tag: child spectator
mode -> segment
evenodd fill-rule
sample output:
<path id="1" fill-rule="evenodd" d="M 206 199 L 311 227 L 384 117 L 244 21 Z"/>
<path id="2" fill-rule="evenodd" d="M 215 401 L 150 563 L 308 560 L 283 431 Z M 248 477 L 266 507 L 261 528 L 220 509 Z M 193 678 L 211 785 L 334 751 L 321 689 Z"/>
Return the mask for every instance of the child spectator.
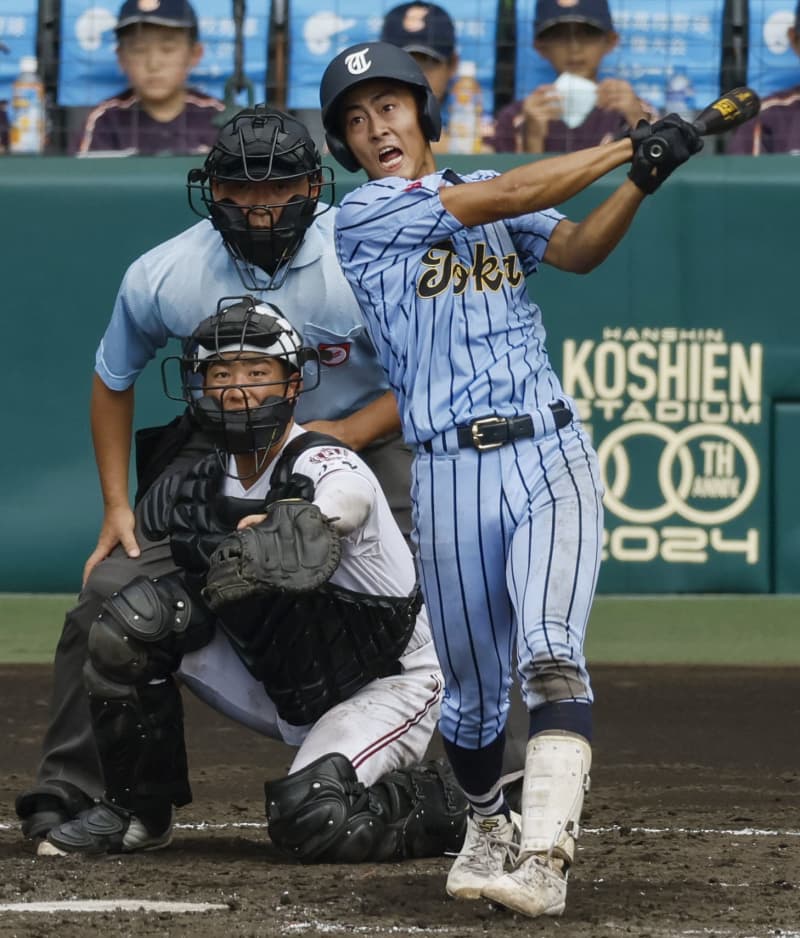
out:
<path id="1" fill-rule="evenodd" d="M 762 101 L 760 113 L 756 118 L 744 124 L 733 133 L 726 148 L 727 154 L 758 155 L 765 153 L 784 153 L 800 155 L 800 84 L 765 97 Z M 800 1 L 795 12 L 795 24 L 789 27 L 787 33 L 790 45 L 800 57 Z"/>
<path id="2" fill-rule="evenodd" d="M 607 0 L 537 0 L 534 27 L 534 49 L 554 67 L 558 77 L 555 82 L 538 86 L 525 99 L 511 103 L 498 113 L 493 137 L 487 141 L 496 152 L 568 152 L 610 141 L 642 119 L 653 120 L 656 115 L 637 96 L 629 83 L 620 79 L 608 78 L 598 82 L 597 74 L 602 59 L 616 47 L 619 38 L 613 26 Z"/>
<path id="3" fill-rule="evenodd" d="M 443 8 L 435 4 L 410 2 L 390 9 L 384 19 L 380 38 L 407 51 L 419 64 L 446 118 L 446 103 L 451 84 L 458 69 L 459 57 L 456 51 L 455 30 L 451 17 Z M 446 153 L 448 149 L 448 133 L 445 125 L 440 140 L 432 145 L 434 152 Z"/>
<path id="4" fill-rule="evenodd" d="M 118 63 L 131 84 L 125 91 L 100 103 L 87 117 L 77 149 L 78 155 L 93 151 L 121 151 L 149 155 L 165 153 L 195 154 L 207 152 L 216 138 L 217 130 L 212 121 L 225 106 L 217 99 L 187 86 L 188 75 L 201 59 L 204 46 L 199 42 L 197 17 L 188 0 L 125 0 L 119 14 L 116 27 Z"/>

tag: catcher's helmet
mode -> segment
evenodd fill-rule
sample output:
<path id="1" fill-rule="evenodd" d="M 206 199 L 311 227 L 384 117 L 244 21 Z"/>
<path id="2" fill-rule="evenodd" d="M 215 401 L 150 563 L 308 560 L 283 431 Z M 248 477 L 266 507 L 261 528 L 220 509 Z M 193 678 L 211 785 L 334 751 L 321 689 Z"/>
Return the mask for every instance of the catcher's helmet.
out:
<path id="1" fill-rule="evenodd" d="M 203 320 L 184 343 L 181 359 L 181 399 L 187 403 L 190 412 L 224 453 L 266 453 L 282 436 L 292 416 L 298 395 L 317 383 L 301 385 L 293 376 L 303 376 L 306 363 L 318 362 L 318 352 L 303 344 L 301 337 L 276 305 L 258 302 L 248 295 L 226 306 L 222 304 L 235 298 L 224 298 L 217 313 Z M 210 366 L 221 361 L 230 362 L 264 357 L 278 359 L 287 366 L 284 375 L 279 379 L 249 381 L 245 384 L 221 384 L 207 379 Z M 260 403 L 251 404 L 241 390 L 267 387 L 271 391 Z M 171 397 L 166 374 L 166 359 L 162 371 L 166 393 Z M 237 396 L 226 399 L 231 390 L 235 390 Z"/>
<path id="2" fill-rule="evenodd" d="M 417 95 L 419 103 L 421 131 L 430 142 L 438 140 L 441 133 L 441 118 L 438 102 L 419 65 L 408 52 L 388 42 L 377 41 L 352 46 L 344 50 L 331 61 L 324 72 L 320 87 L 321 117 L 326 133 L 326 140 L 331 153 L 344 168 L 354 173 L 361 167 L 345 143 L 339 105 L 344 94 L 356 85 L 367 80 L 386 79 L 408 84 Z"/>
<path id="3" fill-rule="evenodd" d="M 259 267 L 270 275 L 268 288 L 277 288 L 283 281 L 290 263 L 315 215 L 327 210 L 333 202 L 332 171 L 322 166 L 319 152 L 305 125 L 284 112 L 262 104 L 238 112 L 220 129 L 216 142 L 207 155 L 203 167 L 190 170 L 187 180 L 189 203 L 194 213 L 211 220 L 237 264 L 244 286 L 249 290 L 260 290 L 251 264 Z M 307 195 L 293 195 L 287 203 L 242 205 L 231 199 L 220 199 L 215 196 L 213 183 L 256 183 L 308 179 Z M 250 226 L 250 216 L 253 212 L 270 216 L 270 226 Z M 326 203 L 317 204 L 323 187 L 330 187 Z M 281 215 L 274 219 L 277 208 Z"/>

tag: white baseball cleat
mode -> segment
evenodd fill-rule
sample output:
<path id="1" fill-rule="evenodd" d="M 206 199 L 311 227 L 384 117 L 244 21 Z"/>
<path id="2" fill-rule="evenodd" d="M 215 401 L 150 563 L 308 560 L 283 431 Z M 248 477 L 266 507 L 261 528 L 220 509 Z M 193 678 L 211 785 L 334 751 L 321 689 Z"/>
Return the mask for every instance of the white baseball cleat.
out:
<path id="1" fill-rule="evenodd" d="M 66 856 L 66 852 L 60 849 L 46 840 L 39 840 L 36 851 L 36 855 L 39 857 L 43 857 Z"/>
<path id="2" fill-rule="evenodd" d="M 516 912 L 532 917 L 545 916 L 561 916 L 565 908 L 567 885 L 566 877 L 553 860 L 537 855 L 531 855 L 522 861 L 514 870 L 487 884 L 482 891 L 482 897 Z"/>
<path id="3" fill-rule="evenodd" d="M 464 843 L 449 872 L 446 884 L 446 891 L 451 897 L 459 899 L 480 899 L 485 885 L 504 875 L 507 863 L 511 864 L 515 858 L 521 817 L 512 811 L 510 820 L 503 814 L 488 816 L 473 815 L 468 820 Z"/>

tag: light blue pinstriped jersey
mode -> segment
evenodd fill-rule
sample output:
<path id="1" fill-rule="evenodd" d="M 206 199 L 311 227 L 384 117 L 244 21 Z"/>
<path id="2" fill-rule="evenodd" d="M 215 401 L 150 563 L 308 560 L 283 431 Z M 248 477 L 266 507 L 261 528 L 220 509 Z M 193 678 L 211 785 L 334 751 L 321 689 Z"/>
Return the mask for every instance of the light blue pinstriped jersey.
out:
<path id="1" fill-rule="evenodd" d="M 443 207 L 438 193 L 442 186 L 450 184 L 440 171 L 413 182 L 391 178 L 366 183 L 344 199 L 335 223 L 338 258 L 366 316 L 378 354 L 397 396 L 406 440 L 420 443 L 443 431 L 489 414 L 511 416 L 540 409 L 563 395 L 559 379 L 550 365 L 539 307 L 528 298 L 525 277 L 537 269 L 554 228 L 564 216 L 551 209 L 468 229 Z M 495 177 L 494 171 L 479 171 L 463 177 L 465 184 Z"/>

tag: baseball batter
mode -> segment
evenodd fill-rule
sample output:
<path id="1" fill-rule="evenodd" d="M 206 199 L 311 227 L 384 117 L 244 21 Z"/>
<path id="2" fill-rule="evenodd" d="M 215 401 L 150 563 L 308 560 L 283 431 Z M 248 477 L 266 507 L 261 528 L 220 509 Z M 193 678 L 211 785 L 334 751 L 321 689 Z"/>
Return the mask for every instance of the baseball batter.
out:
<path id="1" fill-rule="evenodd" d="M 292 414 L 301 391 L 300 374 L 315 357 L 277 307 L 245 297 L 199 324 L 181 362 L 188 408 L 221 449 L 153 487 L 144 502 L 143 526 L 168 534 L 178 570 L 158 578 L 137 577 L 106 601 L 92 627 L 84 676 L 106 785 L 103 799 L 47 835 L 59 850 L 85 853 L 130 852 L 168 845 L 175 807 L 190 801 L 180 695 L 172 675 L 179 667 L 183 681 L 223 712 L 298 749 L 287 778 L 267 784 L 267 812 L 272 842 L 298 860 L 338 862 L 430 856 L 457 848 L 464 831 L 466 804 L 447 774 L 433 764 L 419 765 L 435 727 L 443 684 L 409 551 L 375 476 L 356 454 L 334 439 L 296 427 Z"/>
<path id="2" fill-rule="evenodd" d="M 600 264 L 622 238 L 646 195 L 702 145 L 694 129 L 674 115 L 652 126 L 664 140 L 664 160 L 655 167 L 641 150 L 652 128 L 642 123 L 630 138 L 498 173 L 483 170 L 462 178 L 449 170 L 437 171 L 430 146 L 441 128 L 435 99 L 414 59 L 393 45 L 374 43 L 346 48 L 327 68 L 321 83 L 322 116 L 331 153 L 349 170 L 364 169 L 371 180 L 344 199 L 335 223 L 338 257 L 366 316 L 379 355 L 398 400 L 405 437 L 416 448 L 412 496 L 421 580 L 446 685 L 440 727 L 454 772 L 472 807 L 464 844 L 448 875 L 447 892 L 457 898 L 485 897 L 530 916 L 562 914 L 591 761 L 592 691 L 582 648 L 601 556 L 602 494 L 595 453 L 548 359 L 540 309 L 527 297 L 526 280 L 543 262 L 581 274 Z M 530 717 L 519 831 L 499 784 L 514 657 Z M 628 178 L 582 222 L 574 223 L 552 208 L 627 161 L 632 163 Z"/>

